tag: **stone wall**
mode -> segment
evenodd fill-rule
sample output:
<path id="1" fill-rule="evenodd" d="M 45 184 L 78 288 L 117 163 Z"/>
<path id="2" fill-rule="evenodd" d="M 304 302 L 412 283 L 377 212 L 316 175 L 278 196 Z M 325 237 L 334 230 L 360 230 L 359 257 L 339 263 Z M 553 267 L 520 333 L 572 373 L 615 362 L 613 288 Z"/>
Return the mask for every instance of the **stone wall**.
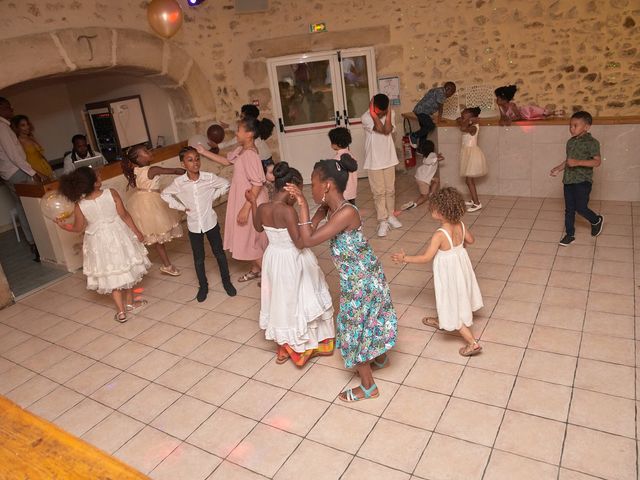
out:
<path id="1" fill-rule="evenodd" d="M 178 119 L 204 123 L 217 116 L 226 118 L 248 100 L 257 97 L 268 114 L 270 98 L 264 58 L 298 52 L 367 45 L 376 46 L 378 74 L 399 74 L 402 86 L 402 110 L 409 110 L 426 89 L 450 79 L 462 85 L 484 83 L 495 85 L 515 83 L 520 87 L 517 101 L 570 110 L 584 107 L 597 115 L 640 115 L 640 60 L 639 41 L 640 1 L 634 0 L 378 0 L 325 1 L 271 0 L 268 13 L 235 14 L 232 0 L 209 1 L 197 8 L 188 8 L 182 0 L 186 17 L 182 30 L 166 43 L 135 32 L 150 32 L 146 19 L 146 2 L 78 0 L 26 2 L 0 1 L 0 38 L 5 45 L 25 47 L 39 56 L 9 55 L 2 75 L 7 82 L 20 81 L 11 72 L 16 64 L 29 61 L 34 75 L 48 75 L 52 62 L 56 68 L 69 68 L 69 60 L 77 68 L 91 67 L 96 62 L 109 65 L 113 50 L 96 48 L 92 62 L 76 60 L 86 54 L 87 47 L 76 35 L 60 33 L 52 44 L 50 33 L 62 29 L 87 27 L 87 36 L 117 28 L 125 32 L 113 40 L 122 61 L 147 56 L 147 71 L 166 74 L 185 83 L 184 104 L 191 96 L 197 111 L 187 108 Z M 329 33 L 308 34 L 308 23 L 326 21 Z M 72 58 L 66 58 L 59 52 L 61 44 Z M 192 61 L 200 68 L 192 69 Z"/>

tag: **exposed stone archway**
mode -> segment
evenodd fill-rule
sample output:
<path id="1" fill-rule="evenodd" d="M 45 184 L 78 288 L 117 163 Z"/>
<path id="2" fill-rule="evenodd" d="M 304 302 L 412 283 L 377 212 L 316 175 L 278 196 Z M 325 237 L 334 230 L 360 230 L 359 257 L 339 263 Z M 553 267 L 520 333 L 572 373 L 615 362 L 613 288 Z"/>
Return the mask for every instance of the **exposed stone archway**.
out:
<path id="1" fill-rule="evenodd" d="M 0 77 L 0 90 L 19 83 L 45 77 L 70 75 L 103 71 L 116 71 L 145 78 L 164 89 L 171 101 L 179 138 L 185 139 L 215 118 L 215 105 L 210 84 L 197 63 L 182 49 L 165 40 L 138 29 L 94 28 L 72 28 L 28 35 L 0 40 L 0 56 L 3 60 L 3 73 Z"/>

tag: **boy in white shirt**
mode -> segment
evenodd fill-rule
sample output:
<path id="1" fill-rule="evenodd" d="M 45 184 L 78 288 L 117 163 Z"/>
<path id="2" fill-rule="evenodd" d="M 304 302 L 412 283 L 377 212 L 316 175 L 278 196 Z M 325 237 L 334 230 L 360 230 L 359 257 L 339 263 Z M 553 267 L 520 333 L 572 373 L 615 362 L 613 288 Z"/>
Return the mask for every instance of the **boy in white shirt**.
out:
<path id="1" fill-rule="evenodd" d="M 204 236 L 206 235 L 218 264 L 224 289 L 229 296 L 235 296 L 237 291 L 231 282 L 227 259 L 224 252 L 222 239 L 216 213 L 213 208 L 213 202 L 229 190 L 230 184 L 227 180 L 219 177 L 209 172 L 200 172 L 200 155 L 194 147 L 185 147 L 179 153 L 180 160 L 184 166 L 186 173 L 174 179 L 173 183 L 162 191 L 161 197 L 171 208 L 187 212 L 187 221 L 195 268 L 199 284 L 199 288 L 196 298 L 199 303 L 207 299 L 208 291 L 208 282 L 205 270 Z"/>
<path id="2" fill-rule="evenodd" d="M 390 227 L 399 228 L 403 226 L 394 214 L 395 206 L 395 166 L 399 163 L 392 135 L 395 128 L 395 113 L 389 107 L 389 98 L 384 94 L 377 94 L 372 98 L 369 110 L 362 115 L 361 119 L 365 134 L 365 157 L 364 168 L 368 170 L 368 176 L 374 200 L 375 207 L 379 224 L 377 234 L 380 238 L 386 236 Z"/>

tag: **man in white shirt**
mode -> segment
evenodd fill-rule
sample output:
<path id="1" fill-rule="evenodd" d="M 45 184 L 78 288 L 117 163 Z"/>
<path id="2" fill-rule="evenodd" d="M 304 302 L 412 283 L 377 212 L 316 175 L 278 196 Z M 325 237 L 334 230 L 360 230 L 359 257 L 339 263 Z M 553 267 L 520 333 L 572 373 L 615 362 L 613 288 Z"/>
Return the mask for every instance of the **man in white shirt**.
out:
<path id="1" fill-rule="evenodd" d="M 199 281 L 199 288 L 196 298 L 199 303 L 207 299 L 208 291 L 208 282 L 205 270 L 204 236 L 206 235 L 218 264 L 224 288 L 228 296 L 235 296 L 237 291 L 231 282 L 227 259 L 224 252 L 222 239 L 216 213 L 213 208 L 213 202 L 229 191 L 230 185 L 228 181 L 209 172 L 200 172 L 200 155 L 194 147 L 185 147 L 180 151 L 179 156 L 187 173 L 174 179 L 173 183 L 163 190 L 161 194 L 162 199 L 167 202 L 170 208 L 187 212 L 187 223 L 197 277 Z"/>
<path id="2" fill-rule="evenodd" d="M 38 178 L 35 171 L 26 160 L 26 155 L 15 134 L 10 127 L 10 120 L 14 114 L 13 108 L 10 103 L 6 98 L 0 97 L 0 176 L 7 186 L 14 200 L 16 209 L 22 230 L 34 256 L 34 261 L 39 262 L 40 258 L 26 215 L 20 200 L 15 190 L 15 184 L 26 183 L 32 179 L 36 180 Z"/>
<path id="3" fill-rule="evenodd" d="M 76 162 L 90 158 L 96 158 L 96 164 L 107 165 L 106 161 L 99 151 L 96 155 L 87 141 L 86 135 L 81 134 L 77 134 L 72 137 L 72 151 L 65 156 L 63 161 L 64 169 L 64 174 L 68 174 L 75 170 L 75 164 Z"/>
<path id="4" fill-rule="evenodd" d="M 376 94 L 371 101 L 369 111 L 365 112 L 361 117 L 362 124 L 365 132 L 365 157 L 364 168 L 368 170 L 368 177 L 372 192 L 379 225 L 377 235 L 381 237 L 386 236 L 390 227 L 399 228 L 403 226 L 394 214 L 395 206 L 395 166 L 399 163 L 392 135 L 395 128 L 395 113 L 389 108 L 389 98 L 384 94 Z"/>

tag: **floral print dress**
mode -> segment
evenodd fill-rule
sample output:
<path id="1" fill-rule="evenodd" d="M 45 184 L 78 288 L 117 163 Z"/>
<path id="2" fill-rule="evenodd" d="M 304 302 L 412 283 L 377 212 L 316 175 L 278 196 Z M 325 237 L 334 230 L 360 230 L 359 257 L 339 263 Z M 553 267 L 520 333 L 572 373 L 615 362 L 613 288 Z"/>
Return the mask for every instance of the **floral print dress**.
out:
<path id="1" fill-rule="evenodd" d="M 356 230 L 344 231 L 335 236 L 330 243 L 332 258 L 340 274 L 341 295 L 339 312 L 337 319 L 336 345 L 343 357 L 346 368 L 351 368 L 360 363 L 368 362 L 385 353 L 395 345 L 397 337 L 397 317 L 382 266 L 365 237 L 361 227 Z M 340 208 L 346 206 L 357 208 L 349 203 L 345 203 Z"/>

